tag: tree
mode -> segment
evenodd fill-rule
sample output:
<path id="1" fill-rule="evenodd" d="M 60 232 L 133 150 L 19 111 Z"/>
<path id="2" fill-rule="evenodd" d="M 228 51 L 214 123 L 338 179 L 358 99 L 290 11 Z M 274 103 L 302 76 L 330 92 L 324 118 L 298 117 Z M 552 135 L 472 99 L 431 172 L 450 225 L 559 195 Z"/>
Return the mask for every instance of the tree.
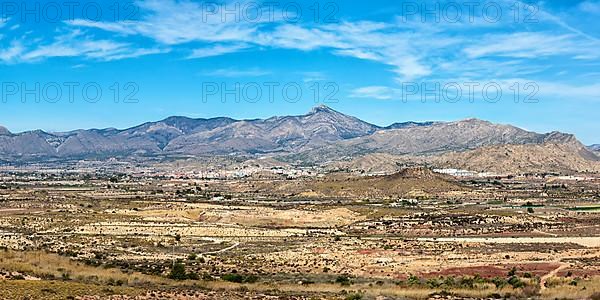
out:
<path id="1" fill-rule="evenodd" d="M 174 264 L 169 275 L 168 274 L 168 278 L 176 280 L 184 280 L 188 278 L 187 274 L 186 273 L 184 264 L 178 262 Z"/>

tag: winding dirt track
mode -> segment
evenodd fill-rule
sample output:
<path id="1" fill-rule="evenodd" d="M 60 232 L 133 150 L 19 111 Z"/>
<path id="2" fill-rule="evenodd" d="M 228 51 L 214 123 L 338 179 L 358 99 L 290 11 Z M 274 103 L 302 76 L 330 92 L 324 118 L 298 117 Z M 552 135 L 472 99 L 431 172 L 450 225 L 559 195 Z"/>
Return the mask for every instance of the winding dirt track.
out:
<path id="1" fill-rule="evenodd" d="M 548 279 L 557 275 L 557 273 L 566 268 L 570 265 L 569 264 L 560 262 L 557 262 L 561 265 L 560 266 L 540 278 L 540 289 L 542 290 L 546 289 L 545 282 L 546 284 L 547 279 Z"/>
<path id="2" fill-rule="evenodd" d="M 238 246 L 239 246 L 240 243 L 239 242 L 235 242 L 233 245 L 219 250 L 207 252 L 201 253 L 203 255 L 212 254 L 216 254 L 224 252 L 232 249 Z"/>

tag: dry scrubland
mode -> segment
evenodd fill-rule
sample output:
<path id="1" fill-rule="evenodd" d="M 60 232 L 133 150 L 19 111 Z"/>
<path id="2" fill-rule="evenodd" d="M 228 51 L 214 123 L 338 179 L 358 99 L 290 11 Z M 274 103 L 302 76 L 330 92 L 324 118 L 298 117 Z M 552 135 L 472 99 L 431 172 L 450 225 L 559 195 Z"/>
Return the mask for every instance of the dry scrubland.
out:
<path id="1" fill-rule="evenodd" d="M 338 299 L 517 298 L 569 299 L 600 298 L 600 231 L 600 180 L 566 180 L 550 176 L 538 176 L 459 180 L 416 167 L 393 175 L 371 177 L 340 173 L 312 179 L 271 179 L 202 180 L 102 175 L 59 174 L 55 175 L 9 174 L 0 184 L 0 299 Z"/>

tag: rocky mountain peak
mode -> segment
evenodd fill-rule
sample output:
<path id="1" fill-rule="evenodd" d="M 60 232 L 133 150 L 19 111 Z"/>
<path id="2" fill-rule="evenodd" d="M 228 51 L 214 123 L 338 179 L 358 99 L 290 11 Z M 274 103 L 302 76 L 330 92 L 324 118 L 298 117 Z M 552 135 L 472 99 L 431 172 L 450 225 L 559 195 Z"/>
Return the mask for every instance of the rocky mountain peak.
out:
<path id="1" fill-rule="evenodd" d="M 463 124 L 480 125 L 488 125 L 492 124 L 491 122 L 483 120 L 476 118 L 468 118 L 463 120 L 457 121 L 455 123 L 459 124 Z"/>
<path id="2" fill-rule="evenodd" d="M 546 134 L 544 138 L 544 142 L 553 143 L 578 143 L 579 145 L 579 142 L 574 135 L 560 132 L 556 131 L 552 131 L 552 132 Z"/>
<path id="3" fill-rule="evenodd" d="M 323 104 L 322 104 L 314 107 L 313 107 L 309 113 L 310 114 L 316 114 L 320 113 L 325 114 L 342 114 L 338 112 L 327 106 Z"/>
<path id="4" fill-rule="evenodd" d="M 0 135 L 12 135 L 12 134 L 6 127 L 0 126 Z"/>

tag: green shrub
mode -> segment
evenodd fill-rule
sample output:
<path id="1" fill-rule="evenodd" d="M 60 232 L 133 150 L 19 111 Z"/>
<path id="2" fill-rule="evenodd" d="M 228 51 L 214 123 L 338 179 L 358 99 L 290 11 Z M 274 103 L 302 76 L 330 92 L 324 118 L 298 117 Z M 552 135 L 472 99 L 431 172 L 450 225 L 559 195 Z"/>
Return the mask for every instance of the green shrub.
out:
<path id="1" fill-rule="evenodd" d="M 494 277 L 491 281 L 496 287 L 497 288 L 502 288 L 507 285 L 507 283 L 505 279 L 498 277 Z"/>
<path id="2" fill-rule="evenodd" d="M 460 283 L 459 283 L 461 287 L 470 288 L 474 288 L 475 284 L 474 278 L 472 277 L 467 276 L 463 276 L 460 281 Z"/>
<path id="3" fill-rule="evenodd" d="M 222 276 L 222 279 L 226 281 L 238 283 L 242 283 L 244 279 L 243 275 L 230 273 L 231 274 L 226 274 Z"/>
<path id="4" fill-rule="evenodd" d="M 524 282 L 519 279 L 518 277 L 514 276 L 513 276 L 508 279 L 508 283 L 514 288 L 520 288 L 525 286 Z"/>
<path id="5" fill-rule="evenodd" d="M 168 276 L 168 278 L 176 280 L 184 280 L 188 278 L 187 274 L 186 273 L 185 267 L 181 262 L 180 264 L 179 262 L 174 264 Z"/>
<path id="6" fill-rule="evenodd" d="M 448 287 L 452 287 L 456 284 L 455 279 L 453 276 L 449 276 L 444 279 L 444 283 L 443 284 Z"/>
<path id="7" fill-rule="evenodd" d="M 359 300 L 363 299 L 363 296 L 360 294 L 351 294 L 347 296 L 346 295 L 345 300 Z"/>
<path id="8" fill-rule="evenodd" d="M 436 288 L 440 287 L 442 284 L 441 282 L 434 278 L 431 278 L 427 280 L 426 283 L 428 287 L 433 289 Z"/>
<path id="9" fill-rule="evenodd" d="M 246 283 L 254 283 L 258 281 L 258 277 L 255 275 L 246 275 L 248 276 L 244 276 L 243 282 Z"/>
<path id="10" fill-rule="evenodd" d="M 408 276 L 407 283 L 410 285 L 419 285 L 421 282 L 421 280 L 416 276 L 412 274 Z"/>
<path id="11" fill-rule="evenodd" d="M 350 279 L 348 276 L 344 275 L 341 275 L 336 278 L 335 282 L 345 286 L 351 284 Z"/>
<path id="12" fill-rule="evenodd" d="M 235 273 L 231 273 L 229 274 L 223 275 L 221 278 L 226 281 L 238 283 L 253 283 L 257 282 L 259 278 L 255 275 L 243 275 Z"/>

